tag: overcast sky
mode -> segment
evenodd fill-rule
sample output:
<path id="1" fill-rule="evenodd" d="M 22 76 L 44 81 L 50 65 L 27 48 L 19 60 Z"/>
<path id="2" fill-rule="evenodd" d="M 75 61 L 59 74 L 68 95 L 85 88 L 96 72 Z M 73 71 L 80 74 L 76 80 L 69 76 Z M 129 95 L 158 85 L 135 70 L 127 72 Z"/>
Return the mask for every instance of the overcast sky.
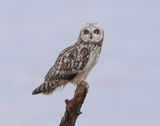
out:
<path id="1" fill-rule="evenodd" d="M 0 0 L 0 126 L 58 126 L 59 123 L 64 113 L 65 107 L 64 99 L 71 98 L 76 87 L 70 84 L 63 89 L 61 89 L 50 96 L 45 96 L 41 95 L 33 96 L 31 94 L 36 87 L 41 84 L 45 75 L 53 64 L 60 51 L 76 42 L 81 28 L 85 23 L 92 22 L 97 22 L 105 30 L 105 36 L 102 54 L 98 63 L 87 79 L 90 86 L 88 95 L 82 108 L 83 114 L 78 117 L 77 126 L 160 126 L 160 2 L 157 0 L 81 0 L 78 1 L 74 0 Z"/>

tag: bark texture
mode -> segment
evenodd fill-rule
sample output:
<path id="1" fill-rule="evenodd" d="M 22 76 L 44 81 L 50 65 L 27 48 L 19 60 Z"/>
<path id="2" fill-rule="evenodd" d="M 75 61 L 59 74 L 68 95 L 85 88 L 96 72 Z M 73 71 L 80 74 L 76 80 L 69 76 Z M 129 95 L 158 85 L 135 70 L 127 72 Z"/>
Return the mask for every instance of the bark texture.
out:
<path id="1" fill-rule="evenodd" d="M 67 100 L 65 100 L 66 106 L 66 110 L 63 117 L 62 116 L 61 122 L 59 126 L 75 126 L 76 121 L 78 117 L 81 113 L 81 108 L 87 94 L 88 90 L 88 86 L 87 82 L 83 81 L 81 81 L 81 83 L 77 85 L 77 87 L 75 91 L 74 97 L 70 100 L 65 99 Z"/>

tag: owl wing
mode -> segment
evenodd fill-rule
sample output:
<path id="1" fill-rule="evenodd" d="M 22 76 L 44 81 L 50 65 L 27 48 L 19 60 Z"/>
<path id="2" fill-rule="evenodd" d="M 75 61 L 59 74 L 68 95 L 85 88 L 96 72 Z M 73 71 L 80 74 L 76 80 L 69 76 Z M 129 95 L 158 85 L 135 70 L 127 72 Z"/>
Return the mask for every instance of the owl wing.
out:
<path id="1" fill-rule="evenodd" d="M 59 55 L 53 67 L 51 67 L 51 68 L 45 77 L 45 81 L 49 81 L 53 79 L 58 79 L 71 80 L 80 72 L 84 70 L 89 60 L 90 54 L 89 50 L 85 47 L 81 47 L 75 44 L 71 46 L 62 51 Z"/>

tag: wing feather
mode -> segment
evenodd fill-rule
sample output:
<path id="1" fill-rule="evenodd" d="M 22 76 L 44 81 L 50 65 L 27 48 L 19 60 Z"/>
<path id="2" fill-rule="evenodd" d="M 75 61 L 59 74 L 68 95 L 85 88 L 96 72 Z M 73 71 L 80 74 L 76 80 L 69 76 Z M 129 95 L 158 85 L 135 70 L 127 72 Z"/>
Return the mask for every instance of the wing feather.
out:
<path id="1" fill-rule="evenodd" d="M 45 80 L 47 81 L 54 79 L 64 79 L 70 80 L 74 78 L 78 73 L 84 70 L 89 60 L 90 53 L 88 49 L 88 48 L 82 46 L 80 47 L 75 44 L 71 46 L 62 51 L 59 55 L 53 67 L 52 66 L 45 77 Z"/>

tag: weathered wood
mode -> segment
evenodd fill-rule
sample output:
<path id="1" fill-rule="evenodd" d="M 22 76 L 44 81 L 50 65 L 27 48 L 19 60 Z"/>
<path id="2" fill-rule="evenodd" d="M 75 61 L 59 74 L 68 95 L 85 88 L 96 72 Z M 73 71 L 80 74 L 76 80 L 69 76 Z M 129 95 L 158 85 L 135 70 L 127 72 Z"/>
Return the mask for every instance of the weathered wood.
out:
<path id="1" fill-rule="evenodd" d="M 66 106 L 66 110 L 63 117 L 62 118 L 61 122 L 59 126 L 75 126 L 76 121 L 78 117 L 81 113 L 81 110 L 80 112 L 83 103 L 88 91 L 88 86 L 87 82 L 83 81 L 81 81 L 81 83 L 77 85 L 77 87 L 75 91 L 74 97 L 70 100 L 65 99 L 67 100 L 65 100 Z"/>

